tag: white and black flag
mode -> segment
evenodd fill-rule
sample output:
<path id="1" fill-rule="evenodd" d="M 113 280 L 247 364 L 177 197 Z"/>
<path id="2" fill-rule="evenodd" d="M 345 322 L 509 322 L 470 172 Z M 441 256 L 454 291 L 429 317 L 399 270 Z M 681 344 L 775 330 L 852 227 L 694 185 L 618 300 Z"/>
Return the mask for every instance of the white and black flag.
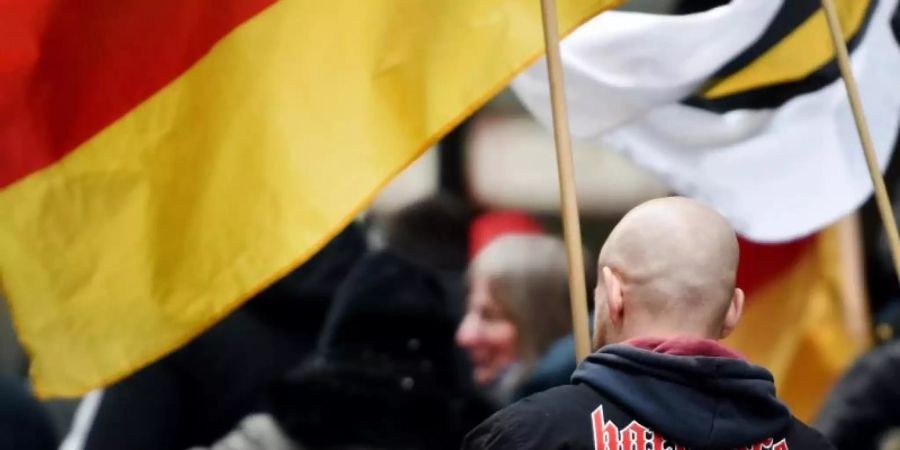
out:
<path id="1" fill-rule="evenodd" d="M 815 232 L 857 208 L 873 191 L 845 91 L 840 77 L 820 0 L 733 0 L 724 5 L 685 15 L 662 15 L 617 11 L 602 14 L 579 28 L 561 43 L 571 127 L 575 140 L 605 143 L 657 174 L 677 192 L 704 201 L 724 213 L 743 236 L 762 242 L 785 241 Z M 897 0 L 836 0 L 879 160 L 883 168 L 891 156 L 900 128 L 900 13 Z M 525 105 L 543 124 L 551 124 L 546 69 L 542 60 L 516 79 L 512 86 Z"/>

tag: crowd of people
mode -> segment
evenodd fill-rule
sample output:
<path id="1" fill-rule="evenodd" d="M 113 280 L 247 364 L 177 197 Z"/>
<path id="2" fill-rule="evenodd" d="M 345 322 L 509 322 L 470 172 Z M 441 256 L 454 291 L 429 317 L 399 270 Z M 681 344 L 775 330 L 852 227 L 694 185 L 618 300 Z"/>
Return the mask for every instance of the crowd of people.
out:
<path id="1" fill-rule="evenodd" d="M 900 348 L 894 340 L 864 357 L 838 385 L 813 429 L 795 419 L 777 398 L 771 374 L 717 342 L 739 324 L 744 294 L 734 285 L 738 250 L 734 232 L 717 213 L 696 202 L 676 197 L 647 202 L 626 215 L 607 238 L 598 258 L 585 250 L 587 288 L 592 295 L 594 353 L 576 368 L 571 327 L 566 251 L 562 239 L 545 231 L 540 222 L 521 212 L 503 211 L 477 215 L 463 203 L 442 195 L 416 203 L 384 220 L 360 220 L 341 232 L 318 254 L 187 345 L 120 382 L 84 397 L 61 445 L 46 414 L 19 382 L 0 383 L 0 449 L 130 450 L 471 449 L 830 449 L 877 449 L 897 442 Z"/>

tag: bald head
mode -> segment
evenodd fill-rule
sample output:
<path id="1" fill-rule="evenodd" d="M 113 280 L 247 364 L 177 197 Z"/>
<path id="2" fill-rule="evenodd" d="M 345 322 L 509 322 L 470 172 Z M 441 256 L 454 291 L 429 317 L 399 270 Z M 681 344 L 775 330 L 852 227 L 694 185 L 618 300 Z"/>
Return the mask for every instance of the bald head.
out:
<path id="1" fill-rule="evenodd" d="M 645 335 L 688 335 L 697 337 L 718 338 L 729 332 L 739 318 L 744 296 L 734 288 L 739 252 L 735 233 L 725 219 L 715 211 L 696 201 L 679 196 L 648 201 L 633 209 L 617 225 L 602 248 L 598 263 L 601 272 L 597 289 L 598 315 L 598 329 L 612 336 L 598 336 L 601 341 L 617 341 Z M 600 311 L 600 304 L 607 306 L 608 311 Z"/>

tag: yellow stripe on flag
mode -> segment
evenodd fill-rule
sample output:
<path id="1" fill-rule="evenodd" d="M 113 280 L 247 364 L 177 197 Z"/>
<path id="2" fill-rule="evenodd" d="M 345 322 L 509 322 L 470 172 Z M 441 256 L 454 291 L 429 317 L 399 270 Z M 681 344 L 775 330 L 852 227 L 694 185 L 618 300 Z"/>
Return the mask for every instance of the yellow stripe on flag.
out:
<path id="1" fill-rule="evenodd" d="M 778 394 L 789 406 L 793 414 L 806 422 L 813 419 L 835 380 L 845 370 L 858 354 L 858 350 L 845 325 L 841 308 L 842 283 L 838 242 L 838 230 L 833 226 L 821 232 L 815 241 L 789 269 L 769 282 L 747 299 L 743 318 L 727 343 L 754 362 L 770 369 L 775 377 Z"/>
<path id="2" fill-rule="evenodd" d="M 190 70 L 57 163 L 0 191 L 0 273 L 18 332 L 32 359 L 31 375 L 40 396 L 73 396 L 117 380 L 175 349 L 233 310 L 244 300 L 309 257 L 361 211 L 384 184 L 433 143 L 502 88 L 542 51 L 539 5 L 535 0 L 351 1 L 282 0 L 226 36 Z M 567 31 L 619 0 L 559 0 L 561 27 Z"/>
<path id="3" fill-rule="evenodd" d="M 740 71 L 713 84 L 702 94 L 705 99 L 715 99 L 767 86 L 801 80 L 805 78 L 834 59 L 834 50 L 829 38 L 828 25 L 823 11 L 819 10 L 776 45 Z M 841 27 L 848 39 L 858 33 L 864 21 L 871 0 L 837 0 Z"/>

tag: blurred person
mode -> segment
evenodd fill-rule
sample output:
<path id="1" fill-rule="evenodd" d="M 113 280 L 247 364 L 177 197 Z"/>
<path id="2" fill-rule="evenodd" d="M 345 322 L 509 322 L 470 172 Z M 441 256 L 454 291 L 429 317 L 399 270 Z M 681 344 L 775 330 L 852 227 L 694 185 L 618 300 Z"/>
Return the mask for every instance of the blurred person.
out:
<path id="1" fill-rule="evenodd" d="M 895 428 L 887 433 L 885 435 L 882 439 L 878 450 L 900 450 L 900 428 Z"/>
<path id="2" fill-rule="evenodd" d="M 381 231 L 385 246 L 394 252 L 436 272 L 464 273 L 468 260 L 467 254 L 469 226 L 474 216 L 472 208 L 463 200 L 451 194 L 445 193 L 439 193 L 416 201 L 385 217 L 382 222 Z"/>
<path id="3" fill-rule="evenodd" d="M 885 344 L 900 338 L 900 299 L 888 303 L 878 310 L 874 315 L 874 333 L 876 340 L 876 344 Z"/>
<path id="4" fill-rule="evenodd" d="M 228 432 L 244 417 L 253 411 L 261 394 L 313 351 L 320 330 L 337 288 L 352 266 L 368 251 L 362 228 L 354 224 L 342 232 L 310 260 L 282 279 L 262 291 L 242 306 L 180 349 L 102 391 L 102 395 L 92 395 L 87 398 L 91 404 L 79 410 L 87 419 L 77 416 L 65 450 L 110 450 L 159 450 L 182 449 L 197 445 L 208 445 Z"/>
<path id="5" fill-rule="evenodd" d="M 612 231 L 599 256 L 600 275 L 595 292 L 595 352 L 582 363 L 572 377 L 572 383 L 530 396 L 492 416 L 468 434 L 463 449 L 653 449 L 689 448 L 715 450 L 752 449 L 783 450 L 832 449 L 825 438 L 793 417 L 787 407 L 776 399 L 773 378 L 765 368 L 752 365 L 718 342 L 737 326 L 743 307 L 744 293 L 734 285 L 739 251 L 735 233 L 721 215 L 693 200 L 675 197 L 648 201 L 629 212 Z"/>
<path id="6" fill-rule="evenodd" d="M 272 390 L 262 408 L 264 412 L 246 418 L 240 426 L 213 446 L 212 450 L 282 450 L 356 448 L 421 450 L 432 449 L 458 449 L 464 433 L 492 412 L 488 404 L 476 394 L 467 373 L 460 373 L 453 339 L 456 321 L 446 294 L 433 273 L 391 252 L 380 252 L 363 258 L 344 283 L 329 314 L 315 355 L 300 365 Z"/>
<path id="7" fill-rule="evenodd" d="M 43 406 L 27 391 L 25 381 L 10 376 L 0 375 L 0 450 L 53 450 L 57 448 L 58 439 L 49 416 Z"/>
<path id="8" fill-rule="evenodd" d="M 469 238 L 469 227 L 475 212 L 468 204 L 452 194 L 441 192 L 409 204 L 393 214 L 389 214 L 376 221 L 380 225 L 372 228 L 380 230 L 384 247 L 401 256 L 432 272 L 439 278 L 443 288 L 447 291 L 455 315 L 461 318 L 464 308 L 464 274 L 468 261 L 467 251 Z"/>
<path id="9" fill-rule="evenodd" d="M 536 218 L 522 211 L 514 210 L 497 210 L 483 213 L 474 218 L 469 228 L 469 260 L 474 259 L 481 250 L 496 239 L 505 235 L 539 235 L 546 234 L 546 230 Z"/>
<path id="10" fill-rule="evenodd" d="M 466 313 L 456 333 L 456 342 L 467 351 L 474 366 L 474 379 L 476 383 L 489 389 L 495 401 L 504 404 L 517 397 L 523 386 L 534 386 L 538 389 L 566 383 L 574 367 L 574 357 L 562 359 L 560 370 L 544 370 L 539 373 L 549 375 L 551 379 L 531 380 L 535 368 L 551 346 L 571 333 L 571 323 L 566 252 L 564 244 L 559 238 L 542 235 L 507 235 L 494 240 L 478 253 L 470 265 L 468 276 L 469 288 Z"/>
<path id="11" fill-rule="evenodd" d="M 815 423 L 816 428 L 832 441 L 838 450 L 877 450 L 892 442 L 894 446 L 897 441 L 896 430 L 900 428 L 900 385 L 897 381 L 900 376 L 900 340 L 894 339 L 870 351 L 857 360 L 839 380 L 827 399 Z"/>

